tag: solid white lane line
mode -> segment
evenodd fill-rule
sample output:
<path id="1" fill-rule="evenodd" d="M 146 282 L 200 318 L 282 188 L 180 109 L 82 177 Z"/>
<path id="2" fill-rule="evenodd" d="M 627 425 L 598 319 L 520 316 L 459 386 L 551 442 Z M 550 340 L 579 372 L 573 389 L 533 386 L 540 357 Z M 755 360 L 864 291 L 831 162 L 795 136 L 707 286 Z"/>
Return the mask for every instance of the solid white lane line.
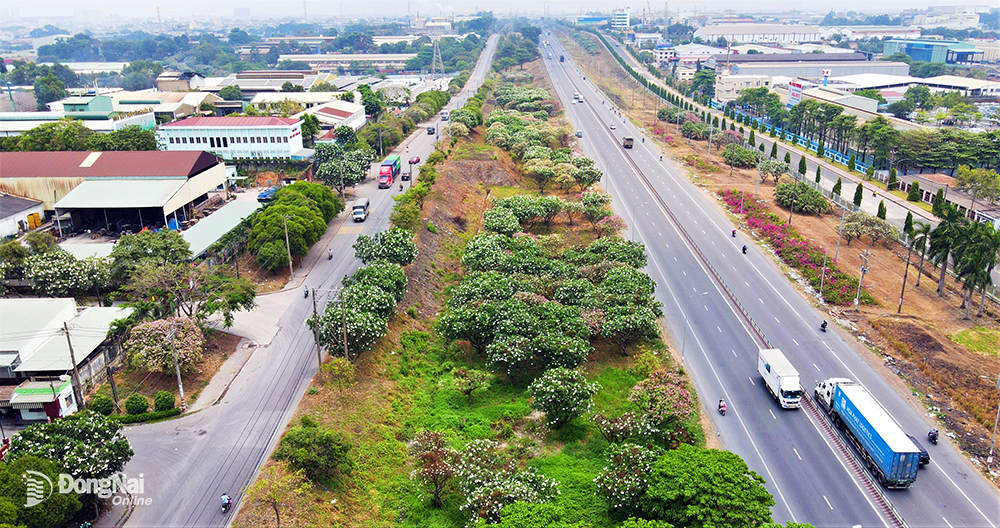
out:
<path id="1" fill-rule="evenodd" d="M 823 344 L 826 348 L 832 352 L 833 352 L 833 350 L 824 340 Z"/>

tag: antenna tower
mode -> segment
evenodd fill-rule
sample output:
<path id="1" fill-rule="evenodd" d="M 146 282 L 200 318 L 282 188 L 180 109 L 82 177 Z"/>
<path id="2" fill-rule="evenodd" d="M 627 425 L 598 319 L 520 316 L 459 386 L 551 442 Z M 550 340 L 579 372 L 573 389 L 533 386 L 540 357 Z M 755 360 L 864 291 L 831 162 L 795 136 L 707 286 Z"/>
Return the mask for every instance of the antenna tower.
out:
<path id="1" fill-rule="evenodd" d="M 307 23 L 308 22 L 308 18 L 306 4 L 306 0 L 303 0 L 303 9 L 304 19 Z"/>
<path id="2" fill-rule="evenodd" d="M 158 21 L 159 28 L 161 32 L 163 31 L 163 27 L 162 20 L 159 7 L 156 8 Z"/>
<path id="3" fill-rule="evenodd" d="M 444 73 L 444 68 L 439 45 L 439 39 L 435 39 L 433 42 L 433 53 L 431 69 L 431 74 L 432 76 L 439 72 L 443 77 Z"/>

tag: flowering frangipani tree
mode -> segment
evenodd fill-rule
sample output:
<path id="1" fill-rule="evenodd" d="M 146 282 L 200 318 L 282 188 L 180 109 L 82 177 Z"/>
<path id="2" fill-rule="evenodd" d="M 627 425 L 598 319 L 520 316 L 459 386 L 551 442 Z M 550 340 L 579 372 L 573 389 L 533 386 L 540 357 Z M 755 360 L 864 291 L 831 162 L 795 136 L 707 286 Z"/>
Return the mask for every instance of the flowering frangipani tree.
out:
<path id="1" fill-rule="evenodd" d="M 480 518 L 494 523 L 499 520 L 499 511 L 505 506 L 514 502 L 537 503 L 546 503 L 559 494 L 557 481 L 540 475 L 531 467 L 520 469 L 512 455 L 492 440 L 476 440 L 469 443 L 462 452 L 461 459 L 456 471 L 459 481 L 459 489 L 467 499 L 460 509 L 470 514 L 470 520 L 466 526 L 473 527 Z"/>
<path id="2" fill-rule="evenodd" d="M 653 372 L 647 379 L 640 381 L 632 390 L 628 400 L 639 406 L 652 422 L 658 424 L 668 424 L 687 418 L 694 411 L 694 398 L 685 378 L 677 373 L 661 370 Z"/>
<path id="3" fill-rule="evenodd" d="M 631 443 L 610 444 L 607 451 L 608 463 L 594 480 L 599 494 L 608 500 L 611 509 L 623 515 L 633 514 L 639 512 L 639 502 L 649 487 L 649 475 L 659 455 L 657 451 Z"/>
<path id="4" fill-rule="evenodd" d="M 121 432 L 123 424 L 96 413 L 87 411 L 48 423 L 32 425 L 12 437 L 10 449 L 5 458 L 11 462 L 23 456 L 31 455 L 59 462 L 69 474 L 77 478 L 106 478 L 121 471 L 134 454 L 127 439 Z"/>
<path id="5" fill-rule="evenodd" d="M 547 371 L 530 385 L 528 389 L 533 398 L 532 407 L 545 413 L 549 425 L 555 428 L 560 428 L 575 418 L 589 411 L 592 406 L 592 397 L 600 388 L 599 384 L 588 382 L 582 372 L 565 368 L 554 368 Z"/>
<path id="6" fill-rule="evenodd" d="M 174 351 L 176 350 L 178 364 L 182 372 L 191 372 L 202 360 L 202 353 L 205 340 L 200 329 L 192 319 L 184 317 L 175 317 L 137 324 L 130 332 L 129 338 L 124 346 L 132 366 L 149 371 L 172 372 L 174 368 Z"/>

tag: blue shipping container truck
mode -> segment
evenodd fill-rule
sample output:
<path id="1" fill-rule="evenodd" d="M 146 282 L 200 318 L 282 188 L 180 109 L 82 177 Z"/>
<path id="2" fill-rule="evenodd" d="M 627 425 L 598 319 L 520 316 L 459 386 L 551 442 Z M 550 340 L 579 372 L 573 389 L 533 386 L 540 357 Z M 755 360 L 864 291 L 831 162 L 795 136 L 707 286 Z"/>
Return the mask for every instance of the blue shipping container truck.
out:
<path id="1" fill-rule="evenodd" d="M 863 386 L 846 379 L 824 381 L 817 389 L 817 396 L 829 411 L 836 425 L 842 430 L 846 428 L 849 438 L 862 457 L 863 461 L 880 483 L 887 488 L 906 488 L 916 480 L 920 457 L 920 451 L 885 410 Z M 831 392 L 827 389 L 832 389 L 832 406 L 823 398 Z"/>

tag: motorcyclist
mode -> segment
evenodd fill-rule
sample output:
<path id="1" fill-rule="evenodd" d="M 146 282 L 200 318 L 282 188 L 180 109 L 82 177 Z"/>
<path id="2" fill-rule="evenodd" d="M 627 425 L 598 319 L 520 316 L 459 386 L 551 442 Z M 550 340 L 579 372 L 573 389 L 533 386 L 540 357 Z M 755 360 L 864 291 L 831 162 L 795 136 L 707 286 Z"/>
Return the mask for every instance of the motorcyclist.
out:
<path id="1" fill-rule="evenodd" d="M 732 237 L 736 238 L 737 231 L 738 230 L 734 229 L 732 231 Z"/>
<path id="2" fill-rule="evenodd" d="M 332 248 L 330 249 L 328 249 L 328 259 L 332 260 L 333 256 Z"/>
<path id="3" fill-rule="evenodd" d="M 826 331 L 827 329 L 828 323 L 825 319 L 821 324 L 821 329 L 822 331 Z"/>
<path id="4" fill-rule="evenodd" d="M 309 297 L 309 290 L 308 286 L 304 286 L 304 297 L 307 298 Z"/>
<path id="5" fill-rule="evenodd" d="M 939 434 L 938 430 L 936 428 L 932 429 L 928 432 L 928 438 L 929 438 L 931 442 L 936 444 L 938 439 Z"/>
<path id="6" fill-rule="evenodd" d="M 743 255 L 747 253 L 747 247 L 745 244 L 742 248 Z"/>
<path id="7" fill-rule="evenodd" d="M 724 399 L 720 398 L 719 405 L 718 407 L 720 412 L 724 415 L 726 411 L 726 403 Z"/>
<path id="8" fill-rule="evenodd" d="M 223 493 L 221 497 L 222 505 L 225 510 L 227 508 L 232 504 L 232 500 L 228 493 Z"/>
<path id="9" fill-rule="evenodd" d="M 661 162 L 663 160 L 663 156 L 661 154 L 660 159 Z"/>

